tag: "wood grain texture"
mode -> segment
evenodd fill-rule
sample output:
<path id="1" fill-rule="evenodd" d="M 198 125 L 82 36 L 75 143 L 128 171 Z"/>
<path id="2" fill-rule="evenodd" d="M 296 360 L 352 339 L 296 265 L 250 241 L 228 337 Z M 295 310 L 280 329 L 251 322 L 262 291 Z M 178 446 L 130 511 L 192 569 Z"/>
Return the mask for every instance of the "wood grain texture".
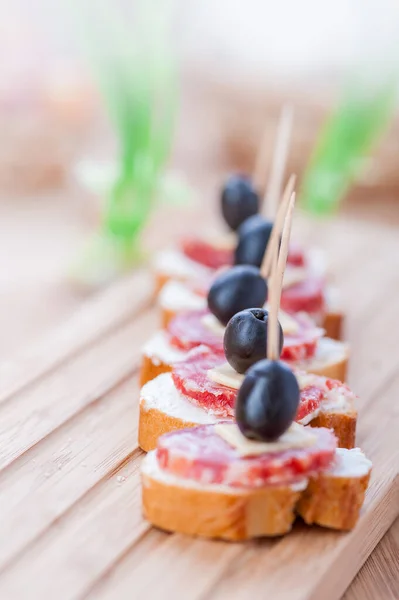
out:
<path id="1" fill-rule="evenodd" d="M 399 408 L 396 399 L 399 377 L 393 329 L 399 322 L 398 294 L 399 276 L 394 262 L 386 259 L 399 251 L 397 232 L 392 228 L 340 220 L 303 233 L 329 251 L 348 313 L 348 335 L 353 348 L 350 382 L 360 397 L 358 441 L 374 462 L 373 476 L 359 524 L 352 533 L 345 535 L 297 524 L 292 534 L 280 540 L 255 542 L 242 545 L 191 539 L 151 529 L 141 516 L 139 469 L 142 455 L 137 445 L 138 371 L 141 346 L 156 324 L 154 309 L 149 309 L 151 286 L 149 278 L 138 273 L 87 304 L 83 310 L 32 353 L 31 363 L 24 355 L 1 390 L 0 411 L 0 597 L 8 600 L 57 599 L 123 600 L 146 595 L 151 598 L 247 598 L 251 595 L 296 599 L 339 598 L 399 512 L 398 449 Z M 381 579 L 375 588 L 372 575 L 358 576 L 344 600 L 367 598 L 366 591 L 395 594 L 395 570 L 393 566 L 389 584 Z M 371 573 L 382 572 L 381 562 L 394 556 L 397 548 L 396 525 L 389 534 L 389 546 L 379 547 L 362 570 L 373 560 Z M 370 250 L 370 235 L 375 242 Z"/>

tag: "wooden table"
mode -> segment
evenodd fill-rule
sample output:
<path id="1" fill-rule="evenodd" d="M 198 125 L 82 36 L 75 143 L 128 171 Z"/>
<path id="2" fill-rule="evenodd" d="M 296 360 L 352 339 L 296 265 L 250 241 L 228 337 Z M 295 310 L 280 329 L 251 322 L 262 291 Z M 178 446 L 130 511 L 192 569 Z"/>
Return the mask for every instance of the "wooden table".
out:
<path id="1" fill-rule="evenodd" d="M 147 272 L 138 272 L 82 305 L 66 323 L 53 331 L 40 343 L 21 351 L 19 358 L 2 363 L 0 373 L 0 597 L 6 599 L 120 599 L 144 596 L 156 598 L 185 597 L 191 598 L 244 597 L 255 591 L 262 597 L 268 566 L 285 557 L 272 550 L 270 555 L 258 544 L 239 546 L 200 541 L 165 534 L 148 528 L 140 513 L 139 464 L 142 456 L 137 446 L 137 377 L 141 346 L 157 325 L 156 311 L 150 306 L 151 278 Z M 327 576 L 322 598 L 338 598 L 396 515 L 399 506 L 397 441 L 392 432 L 399 424 L 396 391 L 399 380 L 395 333 L 399 320 L 399 274 L 395 261 L 399 246 L 396 227 L 359 221 L 347 216 L 314 229 L 302 224 L 302 233 L 327 250 L 348 311 L 348 336 L 353 348 L 350 382 L 360 397 L 359 440 L 382 474 L 388 447 L 387 471 L 393 483 L 384 503 L 375 513 L 375 519 L 367 518 L 378 490 L 374 486 L 367 498 L 365 516 L 359 525 L 363 541 L 347 536 L 352 560 L 338 560 L 339 571 Z M 398 520 L 367 562 L 344 597 L 348 599 L 398 598 L 398 568 L 399 524 Z M 285 589 L 284 598 L 313 597 L 304 580 L 278 583 L 276 590 Z M 315 539 L 312 531 L 306 542 L 311 545 Z M 322 540 L 333 540 L 336 534 L 327 534 Z"/>

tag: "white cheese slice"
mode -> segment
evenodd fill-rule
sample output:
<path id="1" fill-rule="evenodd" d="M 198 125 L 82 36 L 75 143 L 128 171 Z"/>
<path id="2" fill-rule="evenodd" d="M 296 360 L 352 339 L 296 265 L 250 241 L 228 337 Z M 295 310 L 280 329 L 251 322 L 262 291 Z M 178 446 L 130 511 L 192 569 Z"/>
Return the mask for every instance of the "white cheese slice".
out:
<path id="1" fill-rule="evenodd" d="M 218 336 L 218 337 L 223 338 L 225 330 L 225 328 L 220 322 L 213 314 L 210 313 L 203 316 L 201 320 L 203 325 L 211 332 Z"/>
<path id="2" fill-rule="evenodd" d="M 218 384 L 226 386 L 230 388 L 238 390 L 243 382 L 244 375 L 236 372 L 227 361 L 226 362 L 212 369 L 208 370 L 207 375 L 210 380 Z M 312 374 L 299 372 L 301 373 L 295 373 L 300 390 L 314 384 L 317 377 Z"/>
<path id="3" fill-rule="evenodd" d="M 218 384 L 226 386 L 230 388 L 238 390 L 240 387 L 244 378 L 244 375 L 238 373 L 232 368 L 228 362 L 226 362 L 221 365 L 207 371 L 207 375 L 210 380 Z"/>
<path id="4" fill-rule="evenodd" d="M 237 243 L 237 235 L 234 231 L 220 235 L 212 235 L 207 237 L 206 240 L 209 243 L 216 249 L 224 250 L 234 250 Z"/>
<path id="5" fill-rule="evenodd" d="M 288 314 L 280 309 L 278 315 L 278 319 L 280 323 L 283 330 L 284 335 L 295 335 L 300 331 L 300 327 L 297 321 Z M 270 311 L 270 306 L 266 303 L 265 308 L 266 310 Z"/>
<path id="6" fill-rule="evenodd" d="M 215 432 L 221 437 L 230 445 L 234 447 L 242 457 L 258 455 L 268 453 L 280 452 L 285 450 L 310 447 L 314 445 L 317 440 L 317 436 L 309 430 L 305 428 L 297 423 L 293 423 L 287 431 L 275 442 L 260 442 L 247 439 L 241 432 L 236 424 L 223 423 L 215 424 Z"/>
<path id="7" fill-rule="evenodd" d="M 304 281 L 308 275 L 307 270 L 302 267 L 291 267 L 287 266 L 284 274 L 283 285 L 283 289 L 286 289 Z"/>

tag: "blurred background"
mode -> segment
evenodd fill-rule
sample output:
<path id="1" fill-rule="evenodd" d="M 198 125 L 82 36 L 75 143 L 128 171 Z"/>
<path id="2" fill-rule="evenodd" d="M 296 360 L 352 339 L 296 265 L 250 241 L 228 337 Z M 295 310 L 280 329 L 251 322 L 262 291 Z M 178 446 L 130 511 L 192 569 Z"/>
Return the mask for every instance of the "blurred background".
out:
<path id="1" fill-rule="evenodd" d="M 121 135 L 110 115 L 110 79 L 105 95 L 97 77 L 105 72 L 106 53 L 98 52 L 103 38 L 114 51 L 115 33 L 108 33 L 110 12 L 123 14 L 125 36 L 119 45 L 124 49 L 135 42 L 138 29 L 153 26 L 139 20 L 135 2 L 16 0 L 0 4 L 0 126 L 0 261 L 0 360 L 13 353 L 23 344 L 46 332 L 79 305 L 91 290 L 75 286 L 68 275 L 84 241 L 100 224 L 106 199 L 98 179 L 120 160 L 118 146 Z M 170 135 L 172 147 L 165 158 L 165 171 L 174 172 L 193 201 L 180 208 L 174 203 L 157 207 L 149 221 L 146 242 L 164 245 L 197 214 L 203 224 L 218 211 L 218 194 L 221 183 L 229 171 L 252 171 L 261 140 L 265 134 L 271 141 L 266 147 L 265 165 L 266 177 L 281 106 L 288 101 L 293 105 L 295 114 L 288 170 L 303 175 L 328 116 L 335 110 L 342 91 L 352 80 L 385 78 L 397 89 L 397 78 L 399 6 L 395 0 L 335 0 L 334 4 L 316 1 L 222 0 L 166 0 L 153 3 L 149 19 L 157 22 L 157 15 L 165 13 L 168 23 L 171 58 L 176 64 L 176 109 Z M 386 126 L 368 156 L 339 210 L 361 219 L 386 221 L 395 226 L 399 223 L 399 126 L 396 107 L 386 115 Z M 105 38 L 95 37 L 100 29 Z M 156 235 L 162 224 L 163 236 Z M 92 161 L 88 176 L 87 161 Z M 147 53 L 157 52 L 149 46 Z"/>

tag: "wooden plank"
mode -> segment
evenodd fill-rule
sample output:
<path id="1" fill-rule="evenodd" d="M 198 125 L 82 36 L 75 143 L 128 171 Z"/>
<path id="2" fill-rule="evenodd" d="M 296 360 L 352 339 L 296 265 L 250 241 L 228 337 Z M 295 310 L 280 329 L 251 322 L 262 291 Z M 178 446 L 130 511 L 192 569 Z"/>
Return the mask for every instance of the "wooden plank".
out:
<path id="1" fill-rule="evenodd" d="M 89 499 L 97 501 L 99 495 L 90 496 L 89 492 L 118 468 L 137 448 L 137 433 L 133 426 L 137 419 L 137 404 L 138 388 L 134 378 L 129 378 L 125 383 L 99 398 L 85 410 L 58 430 L 56 435 L 51 435 L 35 446 L 10 468 L 0 473 L 0 488 L 8 492 L 1 497 L 0 540 L 0 571 L 27 547 L 30 555 L 29 545 L 36 552 L 33 541 L 45 531 L 58 536 L 62 527 L 62 517 L 76 505 L 79 520 Z M 66 546 L 63 550 L 65 557 L 68 551 Z M 91 514 L 100 514 L 92 508 Z M 35 511 L 28 509 L 35 505 Z"/>
<path id="2" fill-rule="evenodd" d="M 378 598 L 386 600 L 397 600 L 399 597 L 399 571 L 398 567 L 399 555 L 399 519 L 397 519 L 394 524 L 381 541 L 357 575 L 348 590 L 343 596 L 343 600 L 374 600 Z"/>
<path id="3" fill-rule="evenodd" d="M 150 275 L 140 270 L 106 290 L 87 302 L 56 330 L 52 332 L 41 341 L 29 347 L 14 358 L 0 364 L 0 404 L 17 392 L 55 368 L 70 357 L 80 352 L 116 328 L 122 326 L 148 305 L 152 294 L 153 286 Z"/>
<path id="4" fill-rule="evenodd" d="M 0 405 L 0 471 L 30 448 L 100 397 L 138 367 L 142 345 L 148 336 L 147 332 L 153 320 L 153 314 L 148 312 L 135 321 L 93 346 L 85 353 L 64 364 L 60 368 L 18 395 L 11 402 Z"/>

